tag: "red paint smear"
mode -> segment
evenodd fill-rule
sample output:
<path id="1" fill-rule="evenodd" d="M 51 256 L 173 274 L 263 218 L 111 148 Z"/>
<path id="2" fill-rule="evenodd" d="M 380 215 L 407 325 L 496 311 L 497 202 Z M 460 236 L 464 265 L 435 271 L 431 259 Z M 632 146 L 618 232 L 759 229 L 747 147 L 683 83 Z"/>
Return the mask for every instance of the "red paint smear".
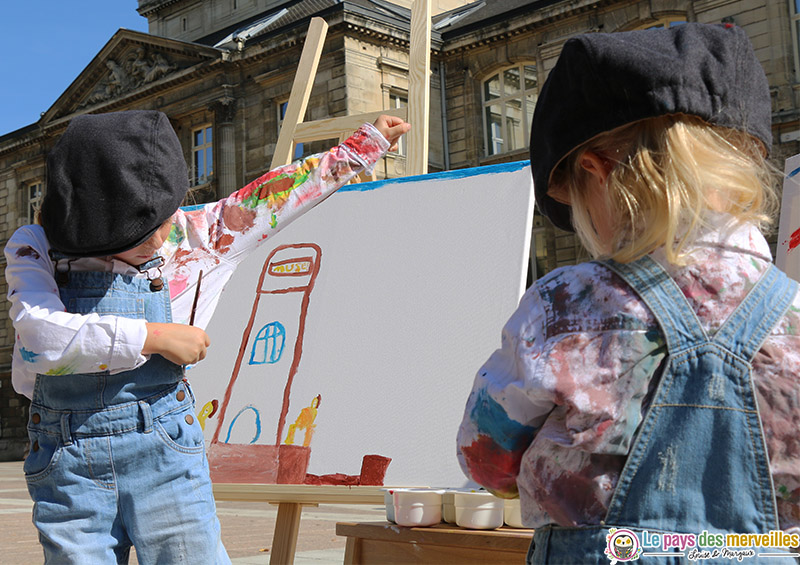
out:
<path id="1" fill-rule="evenodd" d="M 600 423 L 597 427 L 597 434 L 598 436 L 603 434 L 606 429 L 610 426 L 611 426 L 612 422 L 611 420 L 607 420 L 605 421 Z"/>
<path id="2" fill-rule="evenodd" d="M 244 209 L 237 206 L 226 206 L 223 210 L 222 217 L 225 227 L 229 230 L 244 233 L 250 229 L 254 224 L 256 213 L 254 210 Z"/>
<path id="3" fill-rule="evenodd" d="M 516 487 L 516 478 L 518 474 L 521 460 L 521 453 L 507 451 L 494 442 L 489 436 L 481 435 L 470 446 L 462 447 L 462 451 L 466 460 L 470 474 L 475 481 L 486 488 L 498 491 L 505 491 Z"/>
<path id="4" fill-rule="evenodd" d="M 39 253 L 34 249 L 30 246 L 24 246 L 17 250 L 16 255 L 18 257 L 25 257 L 29 256 L 35 259 L 39 259 L 40 257 Z"/>
<path id="5" fill-rule="evenodd" d="M 211 402 L 212 406 L 212 409 L 210 413 L 209 413 L 207 417 L 209 418 L 213 417 L 216 413 L 219 405 L 219 403 L 217 399 L 213 399 Z"/>
<path id="6" fill-rule="evenodd" d="M 294 184 L 294 178 L 290 177 L 287 177 L 266 183 L 261 187 L 257 199 L 262 200 L 266 198 L 271 194 L 274 195 L 276 194 L 292 188 Z"/>
<path id="7" fill-rule="evenodd" d="M 263 184 L 284 173 L 283 167 L 268 172 L 247 184 L 246 186 L 231 195 L 233 199 L 240 202 L 245 200 L 251 196 L 255 189 L 261 190 Z"/>
<path id="8" fill-rule="evenodd" d="M 170 298 L 173 299 L 186 289 L 187 285 L 188 278 L 186 276 L 178 277 L 177 276 L 170 280 L 169 291 L 170 289 Z"/>
<path id="9" fill-rule="evenodd" d="M 800 228 L 792 233 L 789 244 L 789 248 L 788 248 L 790 251 L 797 247 L 800 243 Z"/>
<path id="10" fill-rule="evenodd" d="M 339 473 L 335 473 L 336 474 L 320 475 L 306 474 L 304 484 L 315 485 L 337 485 L 358 486 L 360 483 L 360 476 L 356 476 Z"/>

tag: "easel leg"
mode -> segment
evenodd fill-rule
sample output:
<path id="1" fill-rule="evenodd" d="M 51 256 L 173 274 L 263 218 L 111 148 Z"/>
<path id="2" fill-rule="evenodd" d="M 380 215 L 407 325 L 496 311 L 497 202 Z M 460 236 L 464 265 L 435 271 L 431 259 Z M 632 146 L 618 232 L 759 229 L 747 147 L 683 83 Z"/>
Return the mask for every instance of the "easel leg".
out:
<path id="1" fill-rule="evenodd" d="M 360 550 L 361 539 L 353 537 L 348 537 L 346 541 L 345 553 L 343 561 L 344 565 L 359 565 L 361 561 Z"/>
<path id="2" fill-rule="evenodd" d="M 300 523 L 302 508 L 302 504 L 282 502 L 278 506 L 278 510 L 274 534 L 270 559 L 270 565 L 290 565 L 293 563 L 297 544 L 297 539 Z"/>

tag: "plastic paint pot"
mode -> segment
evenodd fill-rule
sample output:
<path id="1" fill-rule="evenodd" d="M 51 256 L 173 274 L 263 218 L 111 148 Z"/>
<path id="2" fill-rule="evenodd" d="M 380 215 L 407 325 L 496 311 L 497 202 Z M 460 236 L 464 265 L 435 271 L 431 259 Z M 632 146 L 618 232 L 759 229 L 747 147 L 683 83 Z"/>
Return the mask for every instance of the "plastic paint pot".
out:
<path id="1" fill-rule="evenodd" d="M 442 516 L 442 496 L 445 489 L 429 489 L 399 488 L 392 491 L 395 521 L 398 525 L 411 527 L 416 526 L 430 526 L 441 522 Z"/>
<path id="2" fill-rule="evenodd" d="M 474 529 L 494 529 L 503 525 L 504 515 L 504 500 L 484 491 L 480 492 L 454 492 L 456 523 L 459 527 Z"/>

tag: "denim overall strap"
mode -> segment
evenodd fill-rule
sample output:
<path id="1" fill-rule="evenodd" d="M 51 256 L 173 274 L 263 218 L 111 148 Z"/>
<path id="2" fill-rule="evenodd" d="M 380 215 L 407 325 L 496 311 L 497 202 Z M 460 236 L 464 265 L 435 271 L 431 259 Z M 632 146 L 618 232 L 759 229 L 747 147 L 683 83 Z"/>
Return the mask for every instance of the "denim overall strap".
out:
<path id="1" fill-rule="evenodd" d="M 638 294 L 647 305 L 658 321 L 666 342 L 667 351 L 673 355 L 690 345 L 707 341 L 708 337 L 699 321 L 695 312 L 687 302 L 681 290 L 664 269 L 647 255 L 632 263 L 623 264 L 612 261 L 606 261 L 601 263 L 623 278 Z"/>
<path id="2" fill-rule="evenodd" d="M 766 532 L 779 526 L 767 454 L 751 377 L 750 358 L 741 358 L 741 352 L 755 353 L 771 329 L 784 314 L 796 292 L 796 284 L 776 284 L 786 277 L 772 266 L 748 294 L 714 340 L 698 339 L 703 333 L 699 328 L 691 334 L 695 337 L 668 343 L 668 361 L 650 407 L 632 448 L 608 510 L 607 523 L 689 532 L 701 531 Z M 631 264 L 605 263 L 629 283 L 650 307 L 667 338 L 681 331 L 674 325 L 685 326 L 689 317 L 682 313 L 678 321 L 674 313 L 692 309 L 670 276 L 659 277 L 657 285 L 647 284 L 658 271 L 665 272 L 654 260 L 646 256 Z M 736 347 L 732 352 L 725 347 L 732 341 Z M 694 314 L 690 321 L 699 325 Z"/>
<path id="3" fill-rule="evenodd" d="M 775 325 L 785 313 L 792 303 L 799 284 L 772 264 L 756 285 L 763 288 L 752 300 L 742 302 L 715 334 L 713 340 L 747 362 L 751 361 Z M 754 316 L 753 311 L 763 312 L 764 316 Z"/>
<path id="4" fill-rule="evenodd" d="M 183 369 L 158 355 L 152 355 L 148 362 L 134 370 L 109 375 L 105 366 L 99 364 L 95 373 L 75 374 L 68 363 L 54 375 L 37 375 L 32 401 L 38 406 L 56 411 L 95 410 L 157 397 L 174 388 L 183 377 Z M 145 278 L 106 272 L 78 271 L 69 273 L 68 280 L 61 283 L 59 287 L 60 296 L 68 312 L 83 314 L 112 315 L 167 323 L 172 321 L 171 306 L 168 285 L 164 285 L 162 290 L 155 292 L 150 289 L 150 282 Z"/>

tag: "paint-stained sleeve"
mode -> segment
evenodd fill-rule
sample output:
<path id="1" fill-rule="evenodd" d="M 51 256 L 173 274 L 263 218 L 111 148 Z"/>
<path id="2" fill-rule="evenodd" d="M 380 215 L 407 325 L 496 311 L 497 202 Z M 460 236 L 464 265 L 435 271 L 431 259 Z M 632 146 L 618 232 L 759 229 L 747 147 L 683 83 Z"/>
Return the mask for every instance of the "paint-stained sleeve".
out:
<path id="1" fill-rule="evenodd" d="M 488 490 L 501 497 L 514 497 L 517 493 L 516 481 L 523 455 L 554 405 L 552 393 L 536 385 L 540 361 L 546 338 L 546 314 L 535 286 L 523 296 L 519 307 L 506 324 L 502 332 L 501 347 L 493 353 L 476 375 L 458 434 L 458 460 L 465 474 Z"/>
<path id="2" fill-rule="evenodd" d="M 49 257 L 49 245 L 41 226 L 22 226 L 11 236 L 4 250 L 7 263 L 5 274 L 8 286 L 9 314 L 16 334 L 12 366 L 12 380 L 15 390 L 30 397 L 36 374 L 59 375 L 79 373 L 116 372 L 137 367 L 147 360 L 141 353 L 146 335 L 145 321 L 93 314 L 84 315 L 67 313 L 55 283 L 53 264 Z"/>
<path id="3" fill-rule="evenodd" d="M 365 124 L 347 140 L 327 151 L 270 171 L 227 197 L 194 210 L 187 211 L 179 210 L 174 217 L 172 232 L 161 252 L 167 260 L 174 319 L 179 322 L 188 319 L 199 270 L 203 270 L 202 294 L 198 304 L 197 325 L 203 327 L 210 318 L 216 303 L 211 297 L 217 296 L 236 265 L 260 244 L 301 215 L 321 202 L 359 173 L 373 167 L 389 148 L 389 143 L 373 125 Z"/>

